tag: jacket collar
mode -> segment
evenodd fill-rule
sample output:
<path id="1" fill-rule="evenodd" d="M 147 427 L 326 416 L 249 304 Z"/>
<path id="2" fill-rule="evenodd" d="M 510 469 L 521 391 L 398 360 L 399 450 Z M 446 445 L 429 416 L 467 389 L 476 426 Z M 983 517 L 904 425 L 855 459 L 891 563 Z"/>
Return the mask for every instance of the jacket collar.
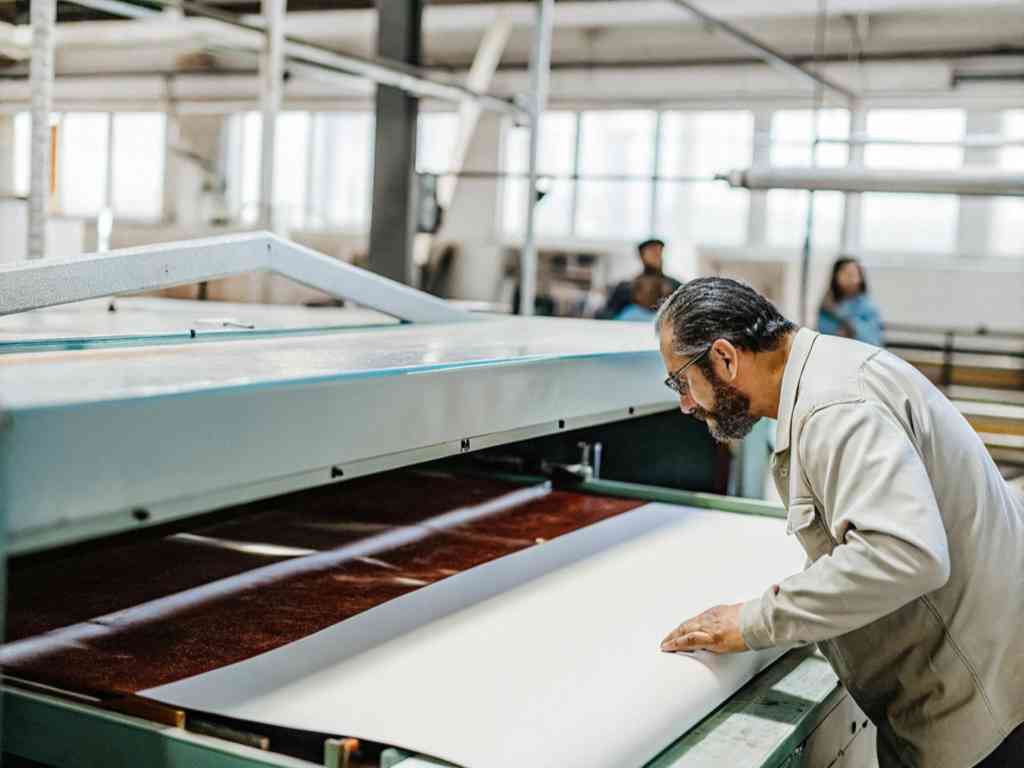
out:
<path id="1" fill-rule="evenodd" d="M 775 446 L 775 454 L 788 450 L 790 446 L 792 413 L 795 407 L 800 381 L 812 348 L 819 334 L 806 328 L 801 328 L 796 333 L 784 371 L 781 388 Z"/>

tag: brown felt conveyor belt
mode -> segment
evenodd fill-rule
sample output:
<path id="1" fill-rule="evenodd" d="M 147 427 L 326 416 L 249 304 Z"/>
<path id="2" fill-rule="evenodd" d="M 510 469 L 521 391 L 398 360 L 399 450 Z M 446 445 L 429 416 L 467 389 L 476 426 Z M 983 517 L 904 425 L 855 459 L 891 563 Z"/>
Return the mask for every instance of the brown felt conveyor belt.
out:
<path id="1" fill-rule="evenodd" d="M 639 506 L 641 502 L 556 491 L 547 492 L 498 481 L 399 471 L 238 507 L 174 532 L 149 532 L 11 564 L 6 644 L 0 652 L 0 663 L 8 675 L 108 700 L 214 669 L 292 642 L 427 584 Z M 457 510 L 471 520 L 462 522 L 440 517 Z"/>

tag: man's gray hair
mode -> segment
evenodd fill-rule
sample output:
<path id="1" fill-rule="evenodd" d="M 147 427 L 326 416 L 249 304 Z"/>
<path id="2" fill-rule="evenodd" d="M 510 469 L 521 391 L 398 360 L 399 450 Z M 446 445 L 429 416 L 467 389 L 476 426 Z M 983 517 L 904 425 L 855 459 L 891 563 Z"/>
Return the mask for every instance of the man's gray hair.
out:
<path id="1" fill-rule="evenodd" d="M 667 323 L 672 329 L 673 351 L 680 356 L 691 356 L 701 353 L 717 339 L 725 339 L 737 347 L 754 352 L 770 351 L 777 348 L 786 334 L 796 329 L 795 325 L 784 317 L 769 301 L 748 285 L 732 279 L 716 277 L 694 279 L 683 285 L 671 294 L 660 306 L 655 317 L 655 329 L 659 334 Z"/>

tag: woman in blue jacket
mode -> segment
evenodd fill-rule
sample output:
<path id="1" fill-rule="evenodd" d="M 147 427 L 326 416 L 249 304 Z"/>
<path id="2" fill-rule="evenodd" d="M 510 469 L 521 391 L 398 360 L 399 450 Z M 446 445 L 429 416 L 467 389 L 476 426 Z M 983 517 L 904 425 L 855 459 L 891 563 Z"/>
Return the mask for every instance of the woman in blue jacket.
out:
<path id="1" fill-rule="evenodd" d="M 823 333 L 851 338 L 877 346 L 882 346 L 882 326 L 879 311 L 869 295 L 866 278 L 863 268 L 855 258 L 843 257 L 835 261 L 829 287 L 819 310 L 818 330 Z"/>

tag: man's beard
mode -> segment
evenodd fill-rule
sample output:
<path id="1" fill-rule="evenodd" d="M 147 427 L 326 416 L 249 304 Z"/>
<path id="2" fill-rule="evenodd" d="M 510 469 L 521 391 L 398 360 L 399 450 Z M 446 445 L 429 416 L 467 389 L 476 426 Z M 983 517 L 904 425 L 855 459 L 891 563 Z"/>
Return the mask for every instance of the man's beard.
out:
<path id="1" fill-rule="evenodd" d="M 709 412 L 698 405 L 692 413 L 693 416 L 707 423 L 709 431 L 714 439 L 720 442 L 742 439 L 750 433 L 759 418 L 750 414 L 750 398 L 719 378 L 712 368 L 708 368 L 704 372 L 712 386 L 715 397 L 715 410 Z"/>

